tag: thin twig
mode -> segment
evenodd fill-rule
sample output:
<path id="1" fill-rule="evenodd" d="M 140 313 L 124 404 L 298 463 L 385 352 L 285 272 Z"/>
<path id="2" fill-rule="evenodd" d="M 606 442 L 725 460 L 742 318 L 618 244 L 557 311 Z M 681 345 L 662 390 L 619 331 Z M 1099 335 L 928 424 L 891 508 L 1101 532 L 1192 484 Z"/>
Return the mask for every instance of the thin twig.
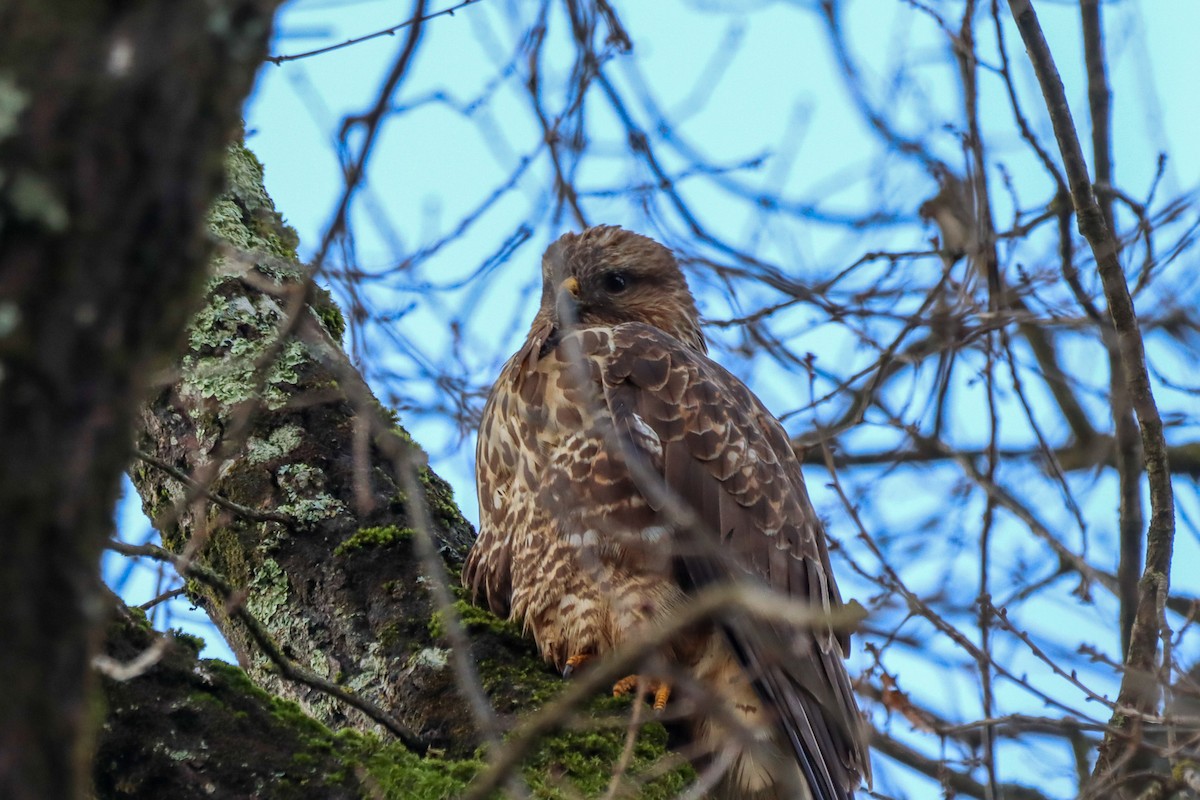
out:
<path id="1" fill-rule="evenodd" d="M 286 62 L 307 58 L 331 52 L 385 36 L 391 36 L 400 30 L 442 16 L 453 16 L 455 12 L 478 1 L 479 0 L 463 0 L 457 5 L 438 11 L 423 15 L 419 14 L 393 26 L 362 36 L 353 38 L 340 43 L 300 53 L 268 56 L 265 60 L 278 66 Z"/>
<path id="2" fill-rule="evenodd" d="M 276 522 L 291 528 L 296 527 L 297 521 L 289 515 L 276 512 L 261 511 L 239 504 L 205 488 L 203 484 L 162 460 L 135 447 L 133 453 L 140 460 L 158 469 L 182 484 L 196 495 L 204 498 L 244 519 L 256 522 Z"/>
<path id="3" fill-rule="evenodd" d="M 135 607 L 143 612 L 153 608 L 161 603 L 169 601 L 186 593 L 186 586 L 181 586 L 160 594 L 147 601 Z"/>

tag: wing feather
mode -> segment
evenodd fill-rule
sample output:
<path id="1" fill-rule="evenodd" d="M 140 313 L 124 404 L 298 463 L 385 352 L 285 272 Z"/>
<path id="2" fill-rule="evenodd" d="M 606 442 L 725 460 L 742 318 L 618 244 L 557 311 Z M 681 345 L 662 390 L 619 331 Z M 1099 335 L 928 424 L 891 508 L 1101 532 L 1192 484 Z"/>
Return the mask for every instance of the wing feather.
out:
<path id="1" fill-rule="evenodd" d="M 507 617 L 511 608 L 512 582 L 511 547 L 505 526 L 506 519 L 512 512 L 510 498 L 505 495 L 505 488 L 512 486 L 519 467 L 520 455 L 517 441 L 506 428 L 508 389 L 498 382 L 485 407 L 478 437 L 476 452 L 478 501 L 480 510 L 480 526 L 476 541 L 468 553 L 462 572 L 462 580 L 473 598 L 480 599 L 498 616 Z"/>
<path id="2" fill-rule="evenodd" d="M 823 530 L 808 498 L 799 465 L 781 425 L 742 382 L 711 360 L 651 326 L 632 323 L 614 327 L 602 374 L 605 397 L 618 431 L 626 427 L 631 413 L 657 433 L 663 451 L 654 461 L 660 466 L 666 486 L 693 509 L 723 545 L 718 564 L 712 548 L 680 546 L 676 570 L 685 589 L 693 590 L 730 577 L 726 552 L 748 573 L 776 590 L 814 606 L 836 611 L 842 602 L 832 575 Z M 784 730 L 818 800 L 845 800 L 869 767 L 856 730 L 861 723 L 842 657 L 849 638 L 830 629 L 796 631 L 769 626 L 724 624 L 725 633 L 760 695 L 778 710 Z"/>

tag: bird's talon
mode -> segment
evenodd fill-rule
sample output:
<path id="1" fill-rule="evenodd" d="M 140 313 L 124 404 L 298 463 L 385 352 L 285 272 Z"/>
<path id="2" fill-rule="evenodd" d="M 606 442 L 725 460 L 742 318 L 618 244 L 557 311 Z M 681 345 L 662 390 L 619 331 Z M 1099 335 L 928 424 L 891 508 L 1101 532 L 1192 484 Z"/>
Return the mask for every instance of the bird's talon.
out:
<path id="1" fill-rule="evenodd" d="M 639 676 L 635 674 L 624 677 L 616 682 L 612 688 L 613 697 L 620 697 L 633 691 L 636 687 L 639 680 Z"/>
<path id="2" fill-rule="evenodd" d="M 671 693 L 671 686 L 665 683 L 659 683 L 654 695 L 653 709 L 656 711 L 663 711 L 665 708 Z"/>
<path id="3" fill-rule="evenodd" d="M 645 692 L 653 694 L 653 707 L 656 712 L 664 710 L 671 694 L 671 685 L 654 679 L 649 679 L 645 688 Z M 642 678 L 637 673 L 621 679 L 613 685 L 612 691 L 614 697 L 622 696 L 636 690 Z"/>
<path id="4" fill-rule="evenodd" d="M 581 653 L 569 657 L 562 672 L 564 678 L 570 677 L 588 662 L 594 658 L 594 654 Z"/>

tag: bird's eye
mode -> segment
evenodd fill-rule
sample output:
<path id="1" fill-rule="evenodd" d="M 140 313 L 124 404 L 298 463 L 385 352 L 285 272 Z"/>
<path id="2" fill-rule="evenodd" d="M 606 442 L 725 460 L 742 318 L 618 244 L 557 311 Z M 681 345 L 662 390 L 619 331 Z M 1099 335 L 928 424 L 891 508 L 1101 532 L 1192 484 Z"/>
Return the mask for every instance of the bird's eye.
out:
<path id="1" fill-rule="evenodd" d="M 618 294 L 626 290 L 631 282 L 631 278 L 628 273 L 621 271 L 612 271 L 604 274 L 603 279 L 604 289 L 611 294 Z"/>

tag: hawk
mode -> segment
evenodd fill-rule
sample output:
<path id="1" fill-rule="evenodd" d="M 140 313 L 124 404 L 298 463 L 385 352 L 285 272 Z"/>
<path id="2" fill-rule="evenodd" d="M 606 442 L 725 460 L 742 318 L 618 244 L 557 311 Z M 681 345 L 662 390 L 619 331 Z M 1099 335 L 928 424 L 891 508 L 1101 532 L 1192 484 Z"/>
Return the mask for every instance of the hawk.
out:
<path id="1" fill-rule="evenodd" d="M 463 581 L 477 601 L 524 625 L 545 658 L 566 675 L 670 615 L 706 586 L 725 581 L 753 582 L 817 608 L 836 611 L 841 605 L 821 526 L 807 495 L 797 459 L 779 422 L 741 381 L 709 358 L 694 300 L 673 254 L 654 240 L 612 225 L 563 235 L 543 255 L 541 304 L 524 344 L 506 363 L 487 400 L 476 446 L 480 531 L 463 568 Z M 730 614 L 677 635 L 640 686 L 654 692 L 656 710 L 667 705 L 673 686 L 697 765 L 722 770 L 710 795 L 719 798 L 847 800 L 869 768 L 862 724 L 843 661 L 849 636 L 828 623 L 802 628 Z M 620 694 L 640 684 L 633 675 L 613 687 Z M 673 499 L 693 513 L 671 513 Z"/>

